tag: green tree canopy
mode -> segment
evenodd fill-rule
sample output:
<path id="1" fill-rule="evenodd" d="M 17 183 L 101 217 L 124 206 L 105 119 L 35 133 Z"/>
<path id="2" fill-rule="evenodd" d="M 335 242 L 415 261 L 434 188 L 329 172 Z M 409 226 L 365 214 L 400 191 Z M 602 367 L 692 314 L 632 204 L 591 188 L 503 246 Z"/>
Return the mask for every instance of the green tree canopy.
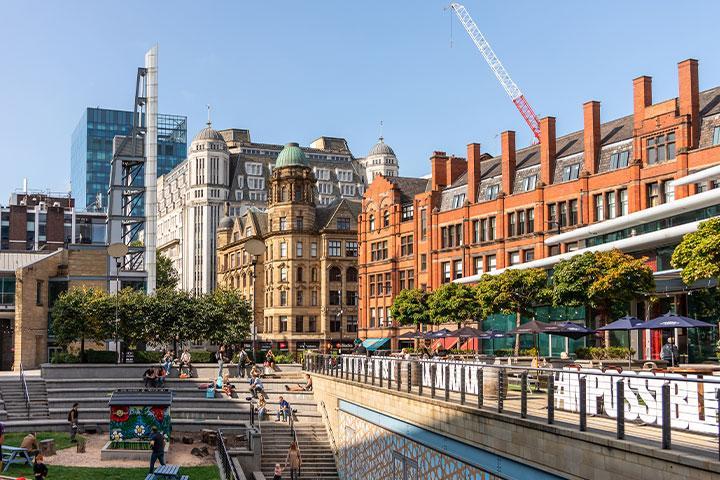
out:
<path id="1" fill-rule="evenodd" d="M 548 302 L 551 297 L 546 272 L 541 269 L 508 269 L 497 275 L 485 274 L 477 285 L 477 294 L 483 317 L 498 313 L 515 314 L 516 318 L 516 327 L 520 327 L 522 316 L 531 314 L 533 307 Z M 516 336 L 515 353 L 518 354 L 520 345 L 518 338 Z"/>
<path id="2" fill-rule="evenodd" d="M 103 340 L 107 333 L 104 327 L 104 321 L 107 314 L 105 299 L 106 295 L 103 291 L 94 289 L 75 288 L 61 294 L 55 302 L 51 312 L 52 326 L 52 331 L 58 343 L 64 347 L 75 341 L 80 341 L 80 350 L 81 358 L 84 359 L 85 349 L 85 340 Z"/>
<path id="3" fill-rule="evenodd" d="M 474 287 L 455 283 L 446 283 L 430 294 L 427 301 L 431 322 L 436 324 L 449 323 L 459 323 L 469 320 L 476 321 L 480 313 L 480 309 Z"/>
<path id="4" fill-rule="evenodd" d="M 430 316 L 427 303 L 428 297 L 427 293 L 418 289 L 404 289 L 394 299 L 390 310 L 392 318 L 396 320 L 401 325 L 417 325 L 418 329 L 421 324 L 426 324 L 430 322 Z"/>
<path id="5" fill-rule="evenodd" d="M 200 299 L 201 305 L 200 310 L 202 318 L 200 328 L 204 334 L 203 338 L 217 344 L 229 344 L 238 343 L 249 335 L 251 320 L 251 308 L 248 301 L 237 291 L 229 288 L 218 288 L 214 292 L 203 295 Z"/>
<path id="6" fill-rule="evenodd" d="M 179 276 L 173 265 L 171 260 L 160 252 L 158 252 L 156 256 L 156 288 L 159 289 L 167 288 L 171 289 L 175 289 L 179 282 Z"/>
<path id="7" fill-rule="evenodd" d="M 680 243 L 675 249 L 670 262 L 674 268 L 682 269 L 681 275 L 683 282 L 689 285 L 699 280 L 712 279 L 720 280 L 720 218 L 714 218 L 701 223 L 696 231 L 685 235 Z"/>

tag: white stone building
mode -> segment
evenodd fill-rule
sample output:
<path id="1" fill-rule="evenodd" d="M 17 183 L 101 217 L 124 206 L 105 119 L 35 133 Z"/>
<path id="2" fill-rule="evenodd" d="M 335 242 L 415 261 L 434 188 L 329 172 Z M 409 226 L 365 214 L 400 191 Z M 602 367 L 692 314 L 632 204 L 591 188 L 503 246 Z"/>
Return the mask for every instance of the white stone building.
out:
<path id="1" fill-rule="evenodd" d="M 399 174 L 399 167 L 397 158 L 392 148 L 384 142 L 384 138 L 381 136 L 376 144 L 372 148 L 366 157 L 359 160 L 365 172 L 366 183 L 369 185 L 377 175 L 382 175 L 386 177 L 397 177 Z"/>

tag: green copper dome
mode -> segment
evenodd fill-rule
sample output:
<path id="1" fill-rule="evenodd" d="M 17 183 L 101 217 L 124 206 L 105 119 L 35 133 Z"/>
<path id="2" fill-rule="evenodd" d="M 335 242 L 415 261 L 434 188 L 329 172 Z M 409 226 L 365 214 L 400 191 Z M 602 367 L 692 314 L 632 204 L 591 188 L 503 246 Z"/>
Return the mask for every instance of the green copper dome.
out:
<path id="1" fill-rule="evenodd" d="M 309 166 L 308 162 L 304 153 L 299 146 L 298 143 L 288 143 L 279 154 L 276 161 L 275 168 L 278 168 L 290 166 Z"/>

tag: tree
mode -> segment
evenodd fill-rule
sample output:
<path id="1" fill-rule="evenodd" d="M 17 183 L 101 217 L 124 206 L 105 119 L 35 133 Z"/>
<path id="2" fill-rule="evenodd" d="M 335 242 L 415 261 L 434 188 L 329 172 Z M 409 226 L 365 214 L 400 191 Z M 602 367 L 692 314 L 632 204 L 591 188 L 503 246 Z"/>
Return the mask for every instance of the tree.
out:
<path id="1" fill-rule="evenodd" d="M 156 256 L 156 288 L 161 289 L 165 288 L 170 289 L 175 289 L 179 282 L 179 276 L 173 265 L 171 260 L 160 252 L 158 252 Z"/>
<path id="2" fill-rule="evenodd" d="M 598 311 L 601 325 L 607 325 L 609 317 L 619 317 L 626 313 L 628 303 L 639 296 L 649 295 L 654 292 L 655 287 L 652 269 L 645 262 L 645 258 L 639 259 L 617 250 L 602 252 L 588 252 L 560 262 L 556 265 L 552 279 L 553 289 L 553 301 L 556 306 L 585 306 Z M 606 332 L 605 343 L 609 343 L 609 332 Z"/>
<path id="3" fill-rule="evenodd" d="M 522 315 L 529 316 L 532 312 L 532 308 L 549 301 L 550 297 L 546 272 L 541 269 L 508 269 L 497 275 L 484 275 L 478 285 L 477 294 L 483 317 L 496 313 L 515 314 L 516 320 L 516 328 L 521 326 Z M 519 336 L 516 337 L 514 354 L 518 356 L 520 345 Z"/>
<path id="4" fill-rule="evenodd" d="M 674 268 L 682 269 L 681 275 L 683 282 L 689 285 L 699 280 L 714 279 L 720 280 L 720 218 L 714 218 L 700 223 L 696 231 L 685 235 L 680 243 L 675 249 L 670 262 Z"/>
<path id="5" fill-rule="evenodd" d="M 55 302 L 51 312 L 52 324 L 52 331 L 59 345 L 66 347 L 74 341 L 80 340 L 80 356 L 82 362 L 86 361 L 85 354 L 85 340 L 101 340 L 105 338 L 105 331 L 103 327 L 104 299 L 107 295 L 101 290 L 93 289 L 75 288 L 61 294 Z"/>
<path id="6" fill-rule="evenodd" d="M 455 283 L 449 283 L 443 285 L 429 295 L 427 302 L 431 322 L 436 324 L 449 323 L 457 323 L 458 325 L 467 320 L 471 320 L 475 321 L 480 313 L 480 309 L 474 287 Z"/>
<path id="7" fill-rule="evenodd" d="M 421 324 L 426 324 L 430 322 L 430 315 L 428 309 L 428 294 L 422 290 L 416 289 L 404 289 L 394 299 L 393 304 L 390 310 L 392 318 L 396 320 L 401 325 L 416 325 L 418 330 Z"/>
<path id="8" fill-rule="evenodd" d="M 200 305 L 199 311 L 202 319 L 200 329 L 203 333 L 203 338 L 217 344 L 233 344 L 238 343 L 250 334 L 251 314 L 251 309 L 247 300 L 236 290 L 225 288 L 219 288 L 211 293 L 205 294 L 198 298 Z"/>

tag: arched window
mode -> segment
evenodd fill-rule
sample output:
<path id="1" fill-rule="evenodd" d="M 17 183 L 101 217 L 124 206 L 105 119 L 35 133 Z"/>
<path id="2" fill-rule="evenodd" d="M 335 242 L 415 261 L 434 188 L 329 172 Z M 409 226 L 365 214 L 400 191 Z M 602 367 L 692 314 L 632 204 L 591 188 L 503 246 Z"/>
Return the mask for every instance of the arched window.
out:
<path id="1" fill-rule="evenodd" d="M 283 186 L 281 189 L 281 202 L 285 202 L 288 201 L 288 192 L 287 187 Z"/>
<path id="2" fill-rule="evenodd" d="M 302 267 L 298 267 L 296 271 L 296 277 L 295 281 L 300 282 L 304 281 L 303 280 L 303 269 Z"/>
<path id="3" fill-rule="evenodd" d="M 317 272 L 317 268 L 312 268 L 311 273 L 311 280 L 312 282 L 316 282 L 318 281 Z"/>
<path id="4" fill-rule="evenodd" d="M 349 282 L 357 282 L 358 278 L 358 273 L 357 269 L 353 267 L 349 267 L 346 272 L 346 281 Z"/>
<path id="5" fill-rule="evenodd" d="M 247 278 L 245 274 L 242 274 L 242 286 L 244 289 L 247 285 Z"/>
<path id="6" fill-rule="evenodd" d="M 333 282 L 337 282 L 342 281 L 341 275 L 341 271 L 339 267 L 331 267 L 329 270 L 329 281 Z"/>
<path id="7" fill-rule="evenodd" d="M 385 210 L 383 216 L 383 225 L 384 227 L 388 227 L 390 224 L 390 214 L 389 210 Z"/>
<path id="8" fill-rule="evenodd" d="M 369 224 L 369 229 L 370 231 L 374 231 L 375 229 L 375 218 L 373 214 L 370 214 L 368 222 Z"/>

